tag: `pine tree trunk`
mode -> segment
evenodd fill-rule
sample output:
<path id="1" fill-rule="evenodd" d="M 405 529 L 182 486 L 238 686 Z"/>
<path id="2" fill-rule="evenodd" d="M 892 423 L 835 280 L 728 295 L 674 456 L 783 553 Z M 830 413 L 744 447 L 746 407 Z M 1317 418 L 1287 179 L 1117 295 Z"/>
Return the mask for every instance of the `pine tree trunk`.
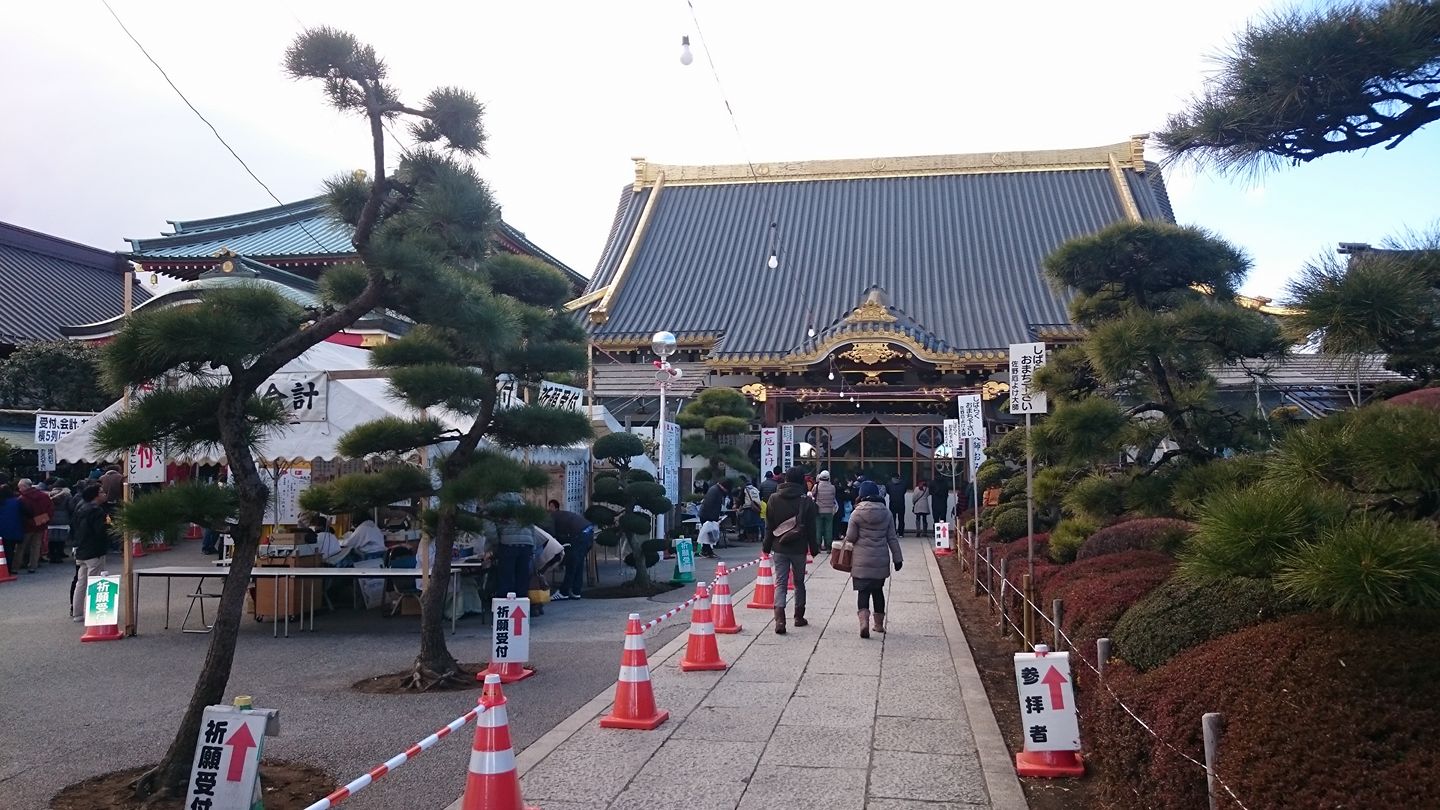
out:
<path id="1" fill-rule="evenodd" d="M 226 441 L 230 467 L 240 504 L 234 534 L 233 561 L 224 582 L 207 653 L 179 728 L 164 757 L 156 768 L 141 776 L 134 785 L 137 798 L 144 799 L 156 794 L 164 796 L 184 796 L 204 710 L 209 705 L 224 703 L 247 592 L 270 495 L 247 448 L 238 445 L 232 449 Z M 230 408 L 228 399 L 221 404 L 222 426 L 227 436 L 244 436 L 242 415 L 228 425 L 226 412 L 243 414 L 243 404 Z"/>
<path id="2" fill-rule="evenodd" d="M 424 691 L 443 681 L 463 677 L 456 660 L 448 649 L 444 633 L 444 612 L 450 593 L 451 559 L 456 537 L 456 504 L 442 504 L 439 510 L 434 547 L 435 560 L 429 582 L 421 597 L 420 651 L 415 660 L 414 671 L 408 684 L 410 688 Z"/>
<path id="3" fill-rule="evenodd" d="M 645 555 L 642 548 L 643 543 L 637 543 L 635 537 L 631 535 L 626 535 L 626 544 L 635 563 L 635 576 L 632 581 L 637 585 L 648 586 L 651 582 Z"/>

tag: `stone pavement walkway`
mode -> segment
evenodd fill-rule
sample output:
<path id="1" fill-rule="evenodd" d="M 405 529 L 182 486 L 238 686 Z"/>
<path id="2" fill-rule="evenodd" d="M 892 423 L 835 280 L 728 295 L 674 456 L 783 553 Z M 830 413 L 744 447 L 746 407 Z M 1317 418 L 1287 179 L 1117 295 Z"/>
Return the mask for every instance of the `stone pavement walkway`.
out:
<path id="1" fill-rule="evenodd" d="M 671 712 L 670 720 L 652 732 L 600 729 L 597 720 L 608 711 L 614 690 L 601 694 L 518 756 L 525 800 L 548 810 L 760 809 L 821 806 L 829 810 L 939 810 L 950 808 L 1022 809 L 1026 803 L 928 544 L 912 538 L 905 541 L 906 567 L 892 577 L 888 591 L 889 633 L 860 640 L 850 579 L 817 559 L 808 578 L 810 626 L 778 636 L 771 631 L 771 611 L 745 609 L 750 587 L 734 598 L 742 634 L 718 636 L 721 657 L 731 665 L 725 672 L 679 672 L 685 636 L 648 655 L 658 706 Z M 623 637 L 618 626 L 615 638 L 617 666 Z"/>

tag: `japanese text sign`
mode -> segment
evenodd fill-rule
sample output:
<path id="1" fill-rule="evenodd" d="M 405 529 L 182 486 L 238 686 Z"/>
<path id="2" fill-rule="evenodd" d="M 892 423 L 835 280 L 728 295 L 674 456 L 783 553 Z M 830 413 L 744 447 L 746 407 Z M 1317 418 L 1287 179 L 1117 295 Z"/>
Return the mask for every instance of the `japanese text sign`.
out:
<path id="1" fill-rule="evenodd" d="M 963 395 L 958 398 L 957 412 L 959 427 L 959 437 L 965 439 L 974 439 L 980 437 L 984 432 L 982 399 L 978 393 L 973 395 Z"/>
<path id="2" fill-rule="evenodd" d="M 762 477 L 769 475 L 780 462 L 778 445 L 779 441 L 779 432 L 777 428 L 761 428 L 760 472 Z"/>
<path id="3" fill-rule="evenodd" d="M 50 472 L 57 470 L 57 454 L 54 446 L 42 446 L 37 449 L 37 469 L 42 472 Z"/>
<path id="4" fill-rule="evenodd" d="M 1034 372 L 1046 364 L 1046 354 L 1045 343 L 1032 343 L 1010 344 L 1009 350 L 1010 364 L 1010 414 L 1047 413 L 1048 409 L 1047 397 L 1044 392 L 1035 391 L 1033 385 Z"/>
<path id="5" fill-rule="evenodd" d="M 944 419 L 943 426 L 944 446 L 946 450 L 942 457 L 955 458 L 961 456 L 962 440 L 959 419 Z"/>
<path id="6" fill-rule="evenodd" d="M 53 445 L 58 443 L 60 439 L 88 421 L 91 417 L 67 414 L 45 413 L 35 414 L 34 441 L 37 445 Z"/>
<path id="7" fill-rule="evenodd" d="M 267 722 L 266 714 L 243 711 L 227 706 L 207 706 L 203 715 L 187 790 L 185 807 L 200 810 L 247 810 L 259 806 L 259 763 Z"/>
<path id="8" fill-rule="evenodd" d="M 676 567 L 676 573 L 694 573 L 694 553 L 692 541 L 688 538 L 680 538 L 675 541 Z"/>
<path id="9" fill-rule="evenodd" d="M 531 601 L 527 598 L 496 598 L 492 600 L 493 626 L 491 663 L 524 663 L 528 661 L 529 638 L 531 630 Z"/>
<path id="10" fill-rule="evenodd" d="M 786 424 L 782 428 L 782 468 L 787 471 L 794 466 L 795 454 L 795 429 L 793 425 Z"/>
<path id="11" fill-rule="evenodd" d="M 86 627 L 118 625 L 118 609 L 121 577 L 114 575 L 109 575 L 102 572 L 101 576 L 89 578 L 86 590 L 84 623 Z"/>
<path id="12" fill-rule="evenodd" d="M 969 443 L 969 471 L 973 481 L 973 479 L 980 466 L 986 459 L 985 448 L 989 445 L 983 431 L 979 438 L 971 439 Z"/>
<path id="13" fill-rule="evenodd" d="M 130 449 L 127 462 L 127 481 L 131 484 L 156 483 L 164 483 L 166 479 L 166 463 L 164 455 L 160 448 L 150 445 L 140 445 Z"/>
<path id="14" fill-rule="evenodd" d="M 934 546 L 936 550 L 944 550 L 951 549 L 952 545 L 950 533 L 951 528 L 949 523 L 944 521 L 936 521 L 934 525 Z"/>
<path id="15" fill-rule="evenodd" d="M 680 493 L 679 488 L 681 464 L 681 429 L 680 424 L 666 420 L 663 425 L 665 446 L 665 458 L 661 460 L 663 467 L 663 484 L 665 488 L 665 495 L 672 503 L 678 503 Z"/>
<path id="16" fill-rule="evenodd" d="M 1080 751 L 1080 739 L 1068 653 L 1015 653 L 1014 661 L 1019 698 L 1024 747 L 1028 751 Z"/>
<path id="17" fill-rule="evenodd" d="M 271 376 L 256 390 L 260 397 L 278 404 L 293 422 L 325 422 L 328 417 L 327 392 L 327 375 L 323 372 L 282 372 Z"/>

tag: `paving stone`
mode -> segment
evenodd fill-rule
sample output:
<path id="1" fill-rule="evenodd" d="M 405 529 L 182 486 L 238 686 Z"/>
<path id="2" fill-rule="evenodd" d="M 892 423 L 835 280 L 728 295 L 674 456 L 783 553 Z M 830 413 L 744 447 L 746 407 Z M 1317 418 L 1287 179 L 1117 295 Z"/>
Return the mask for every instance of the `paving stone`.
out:
<path id="1" fill-rule="evenodd" d="M 866 775 L 864 769 L 812 768 L 762 764 L 757 769 L 737 810 L 775 810 L 779 808 L 824 808 L 828 810 L 863 810 L 865 802 L 865 789 Z"/>
<path id="2" fill-rule="evenodd" d="M 806 674 L 877 675 L 881 670 L 881 646 L 877 643 L 873 643 L 867 649 L 836 645 L 822 645 L 811 658 L 806 669 Z"/>
<path id="3" fill-rule="evenodd" d="M 870 735 L 868 729 L 806 726 L 789 726 L 783 725 L 777 726 L 761 759 L 761 764 L 811 767 L 868 768 L 870 755 Z"/>
<path id="4" fill-rule="evenodd" d="M 523 794 L 528 801 L 555 799 L 582 803 L 589 807 L 603 806 L 617 796 L 649 757 L 650 753 L 605 751 L 586 752 L 574 751 L 561 756 L 552 755 L 530 770 L 522 780 Z"/>
<path id="5" fill-rule="evenodd" d="M 780 706 L 790 698 L 795 689 L 792 683 L 775 683 L 722 679 L 703 700 L 702 705 L 706 706 L 735 708 L 755 706 Z"/>
<path id="6" fill-rule="evenodd" d="M 677 724 L 672 712 L 672 718 L 659 728 L 650 732 L 601 728 L 597 721 L 577 731 L 562 743 L 547 759 L 592 752 L 633 753 L 647 759 L 664 743 Z"/>
<path id="7" fill-rule="evenodd" d="M 966 719 L 959 689 L 953 686 L 920 688 L 915 686 L 899 687 L 882 679 L 877 711 L 878 716 L 945 719 Z"/>
<path id="8" fill-rule="evenodd" d="M 725 677 L 730 680 L 796 684 L 805 670 L 806 663 L 804 659 L 788 660 L 776 660 L 757 656 L 753 658 L 747 656 L 735 664 L 726 672 Z"/>
<path id="9" fill-rule="evenodd" d="M 791 699 L 780 719 L 780 725 L 797 726 L 863 728 L 867 729 L 873 725 L 875 716 L 875 703 L 869 700 L 840 703 L 829 697 L 796 697 Z"/>
<path id="10" fill-rule="evenodd" d="M 744 711 L 732 708 L 702 707 L 694 710 L 671 735 L 674 740 L 689 739 L 711 740 L 724 742 L 767 741 L 777 722 L 781 712 L 769 707 L 760 707 Z"/>
<path id="11" fill-rule="evenodd" d="M 880 679 L 874 675 L 848 675 L 821 673 L 806 673 L 794 691 L 797 697 L 827 697 L 837 695 L 863 695 L 873 699 L 878 690 Z"/>
<path id="12" fill-rule="evenodd" d="M 987 803 L 977 804 L 953 802 L 931 802 L 900 799 L 878 798 L 870 798 L 866 804 L 866 810 L 974 810 L 991 806 Z"/>
<path id="13" fill-rule="evenodd" d="M 949 754 L 958 751 L 969 751 L 975 747 L 972 736 L 965 719 L 941 719 L 880 716 L 876 718 L 873 747 L 877 750 L 890 750 L 912 752 Z"/>
<path id="14" fill-rule="evenodd" d="M 872 757 L 869 796 L 937 802 L 986 803 L 988 799 L 978 761 L 974 755 L 963 756 L 891 751 L 875 751 Z"/>

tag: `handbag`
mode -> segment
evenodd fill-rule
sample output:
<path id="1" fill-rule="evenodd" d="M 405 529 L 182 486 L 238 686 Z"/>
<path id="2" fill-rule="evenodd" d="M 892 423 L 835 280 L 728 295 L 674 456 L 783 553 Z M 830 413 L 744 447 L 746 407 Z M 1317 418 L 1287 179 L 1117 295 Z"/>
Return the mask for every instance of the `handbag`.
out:
<path id="1" fill-rule="evenodd" d="M 830 563 L 833 569 L 842 572 L 851 572 L 853 564 L 854 543 L 844 539 L 832 545 L 830 559 Z"/>

